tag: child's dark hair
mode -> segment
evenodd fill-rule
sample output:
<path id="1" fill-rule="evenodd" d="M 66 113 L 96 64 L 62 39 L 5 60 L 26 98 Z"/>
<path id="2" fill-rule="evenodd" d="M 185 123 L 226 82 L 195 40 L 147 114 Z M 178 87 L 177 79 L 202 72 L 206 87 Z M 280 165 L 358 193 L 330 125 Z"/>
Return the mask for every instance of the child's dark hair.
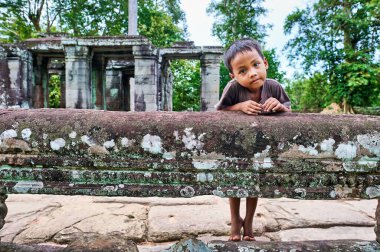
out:
<path id="1" fill-rule="evenodd" d="M 255 40 L 250 38 L 243 38 L 233 42 L 227 49 L 224 55 L 224 63 L 225 65 L 228 69 L 231 74 L 233 72 L 231 64 L 231 62 L 235 57 L 238 53 L 246 52 L 249 51 L 256 50 L 261 58 L 264 59 L 264 56 L 262 52 L 260 44 Z"/>

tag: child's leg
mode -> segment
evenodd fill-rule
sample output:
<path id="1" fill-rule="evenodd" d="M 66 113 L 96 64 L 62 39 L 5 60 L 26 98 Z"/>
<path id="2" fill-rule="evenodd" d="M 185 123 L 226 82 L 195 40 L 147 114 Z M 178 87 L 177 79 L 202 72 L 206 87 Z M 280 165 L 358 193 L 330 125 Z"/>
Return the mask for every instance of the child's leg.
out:
<path id="1" fill-rule="evenodd" d="M 229 198 L 230 207 L 231 223 L 231 232 L 229 240 L 232 241 L 240 241 L 241 239 L 241 229 L 243 225 L 243 220 L 240 216 L 240 198 Z"/>
<path id="2" fill-rule="evenodd" d="M 255 239 L 253 235 L 253 220 L 255 212 L 257 205 L 258 199 L 257 197 L 255 198 L 247 198 L 246 201 L 246 216 L 244 220 L 244 229 L 243 240 L 252 241 L 256 240 Z"/>

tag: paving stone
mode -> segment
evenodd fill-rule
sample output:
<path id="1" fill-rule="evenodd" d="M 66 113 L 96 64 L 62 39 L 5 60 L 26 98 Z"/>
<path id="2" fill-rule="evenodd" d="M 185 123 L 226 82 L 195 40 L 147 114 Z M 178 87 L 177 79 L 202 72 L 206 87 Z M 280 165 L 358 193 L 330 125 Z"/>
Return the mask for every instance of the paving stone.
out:
<path id="1" fill-rule="evenodd" d="M 348 201 L 343 201 L 347 204 L 352 206 L 353 208 L 361 211 L 370 217 L 374 219 L 375 219 L 375 215 L 377 204 L 377 200 L 352 200 Z"/>
<path id="2" fill-rule="evenodd" d="M 47 241 L 54 241 L 60 243 L 67 244 L 81 237 L 88 237 L 99 235 L 118 236 L 140 242 L 152 241 L 157 242 L 166 242 L 194 236 L 203 241 L 208 242 L 214 239 L 227 241 L 230 228 L 230 221 L 228 199 L 214 196 L 205 196 L 190 198 L 160 198 L 156 197 L 148 198 L 75 196 L 35 195 L 19 195 L 11 194 L 6 202 L 9 210 L 6 220 L 6 224 L 0 232 L 1 242 L 30 243 L 34 244 Z M 365 239 L 374 240 L 375 234 L 373 228 L 375 223 L 374 216 L 378 200 L 348 200 L 315 201 L 287 199 L 260 199 L 254 220 L 254 233 L 258 241 L 304 239 Z M 167 249 L 166 244 L 150 243 L 143 249 Z M 241 201 L 241 216 L 245 215 L 245 199 Z"/>
<path id="3" fill-rule="evenodd" d="M 148 217 L 149 228 L 148 233 L 148 241 L 159 241 L 178 240 L 185 237 L 206 233 L 212 233 L 216 235 L 226 235 L 229 231 L 228 221 L 229 219 L 229 212 L 228 208 L 222 207 L 222 208 L 217 205 L 188 205 L 184 206 L 157 206 L 151 207 Z"/>
<path id="4" fill-rule="evenodd" d="M 301 241 L 324 240 L 339 240 L 343 239 L 352 240 L 356 239 L 358 240 L 375 241 L 376 238 L 373 227 L 333 227 L 324 229 L 316 228 L 308 228 L 284 230 L 279 232 L 279 236 L 282 241 Z"/>
<path id="5" fill-rule="evenodd" d="M 341 201 L 313 201 L 309 200 L 297 201 L 285 199 L 281 199 L 277 201 L 269 201 L 261 206 L 266 208 L 278 222 L 282 230 L 303 227 L 328 227 L 340 225 L 353 226 L 373 226 L 375 222 L 374 220 L 366 214 Z"/>

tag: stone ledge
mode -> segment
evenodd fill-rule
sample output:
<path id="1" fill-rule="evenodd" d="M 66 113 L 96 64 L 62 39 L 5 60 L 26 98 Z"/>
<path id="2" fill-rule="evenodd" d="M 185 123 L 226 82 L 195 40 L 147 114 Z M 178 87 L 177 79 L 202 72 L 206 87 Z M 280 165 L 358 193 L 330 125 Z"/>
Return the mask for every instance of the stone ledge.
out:
<path id="1" fill-rule="evenodd" d="M 368 252 L 379 251 L 380 249 L 380 244 L 374 241 L 348 240 L 341 240 L 327 241 L 321 240 L 323 241 L 304 241 L 282 242 L 234 242 L 212 241 L 208 244 L 210 251 L 227 252 L 244 251 L 257 252 L 262 251 L 269 252 L 290 251 L 294 252 L 301 251 L 334 251 L 336 252 L 341 251 L 348 252 L 353 251 L 357 252 L 362 251 Z"/>

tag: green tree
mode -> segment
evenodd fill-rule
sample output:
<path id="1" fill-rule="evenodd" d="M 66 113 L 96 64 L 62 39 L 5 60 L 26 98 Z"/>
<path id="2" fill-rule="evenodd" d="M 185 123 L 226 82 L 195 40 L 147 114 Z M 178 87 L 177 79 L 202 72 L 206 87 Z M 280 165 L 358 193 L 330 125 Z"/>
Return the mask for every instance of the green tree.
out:
<path id="1" fill-rule="evenodd" d="M 309 112 L 319 112 L 320 109 L 330 104 L 331 97 L 328 91 L 330 87 L 325 83 L 326 76 L 320 73 L 315 73 L 312 77 L 296 76 L 291 85 L 286 85 L 286 91 L 291 99 L 292 109 L 296 111 Z"/>
<path id="2" fill-rule="evenodd" d="M 268 78 L 276 79 L 281 82 L 284 80 L 284 73 L 279 70 L 279 61 L 277 58 L 275 49 L 265 50 L 265 38 L 267 35 L 267 29 L 271 28 L 271 24 L 264 24 L 260 23 L 260 18 L 266 14 L 267 10 L 262 6 L 263 0 L 212 0 L 207 10 L 208 13 L 214 15 L 216 21 L 213 23 L 212 34 L 217 37 L 226 48 L 234 41 L 239 38 L 248 37 L 254 38 L 262 44 L 264 49 L 263 52 L 268 61 L 270 67 L 267 74 Z M 222 91 L 225 86 L 230 79 L 228 69 L 223 65 L 220 70 L 221 74 L 220 82 Z"/>
<path id="3" fill-rule="evenodd" d="M 20 41 L 28 38 L 35 37 L 40 33 L 50 32 L 54 31 L 59 32 L 65 32 L 74 36 L 109 36 L 126 34 L 128 29 L 128 1 L 123 0 L 18 0 L 1 0 L 0 5 L 0 28 L 1 40 L 4 42 L 11 42 Z M 140 34 L 150 39 L 154 45 L 159 46 L 169 45 L 176 40 L 183 40 L 186 36 L 186 22 L 184 12 L 178 7 L 181 0 L 140 0 L 138 7 L 138 29 Z"/>
<path id="4" fill-rule="evenodd" d="M 284 27 L 285 33 L 295 35 L 292 39 L 287 42 L 287 49 L 292 60 L 301 60 L 304 70 L 311 75 L 318 71 L 323 71 L 326 78 L 323 82 L 331 87 L 330 91 L 335 101 L 343 103 L 345 113 L 351 112 L 351 105 L 370 105 L 379 99 L 380 69 L 379 60 L 375 60 L 376 53 L 379 49 L 380 23 L 380 4 L 379 0 L 320 0 L 302 10 L 298 9 L 287 17 Z"/>
<path id="5" fill-rule="evenodd" d="M 173 111 L 182 111 L 189 110 L 200 111 L 200 87 L 201 83 L 200 70 L 200 62 L 198 61 L 175 60 L 171 62 L 170 70 L 171 69 L 173 76 Z"/>
<path id="6" fill-rule="evenodd" d="M 159 46 L 170 46 L 173 42 L 185 40 L 186 34 L 185 16 L 183 11 L 179 7 L 179 0 L 163 0 L 159 1 L 147 0 L 139 1 L 139 11 L 138 28 L 140 34 L 149 38 L 154 45 Z"/>
<path id="7" fill-rule="evenodd" d="M 238 38 L 245 37 L 253 37 L 261 43 L 266 36 L 266 30 L 271 26 L 262 24 L 259 22 L 259 18 L 266 14 L 267 10 L 262 6 L 263 0 L 212 0 L 207 9 L 207 12 L 214 15 L 215 19 L 212 30 L 212 34 L 218 38 L 224 45 L 228 45 Z"/>
<path id="8" fill-rule="evenodd" d="M 55 3 L 48 0 L 2 0 L 0 3 L 0 33 L 2 36 L 1 40 L 4 42 L 11 42 L 18 41 L 37 36 L 37 34 L 46 31 L 50 32 L 53 25 L 57 20 L 58 14 L 60 11 L 55 4 Z"/>

